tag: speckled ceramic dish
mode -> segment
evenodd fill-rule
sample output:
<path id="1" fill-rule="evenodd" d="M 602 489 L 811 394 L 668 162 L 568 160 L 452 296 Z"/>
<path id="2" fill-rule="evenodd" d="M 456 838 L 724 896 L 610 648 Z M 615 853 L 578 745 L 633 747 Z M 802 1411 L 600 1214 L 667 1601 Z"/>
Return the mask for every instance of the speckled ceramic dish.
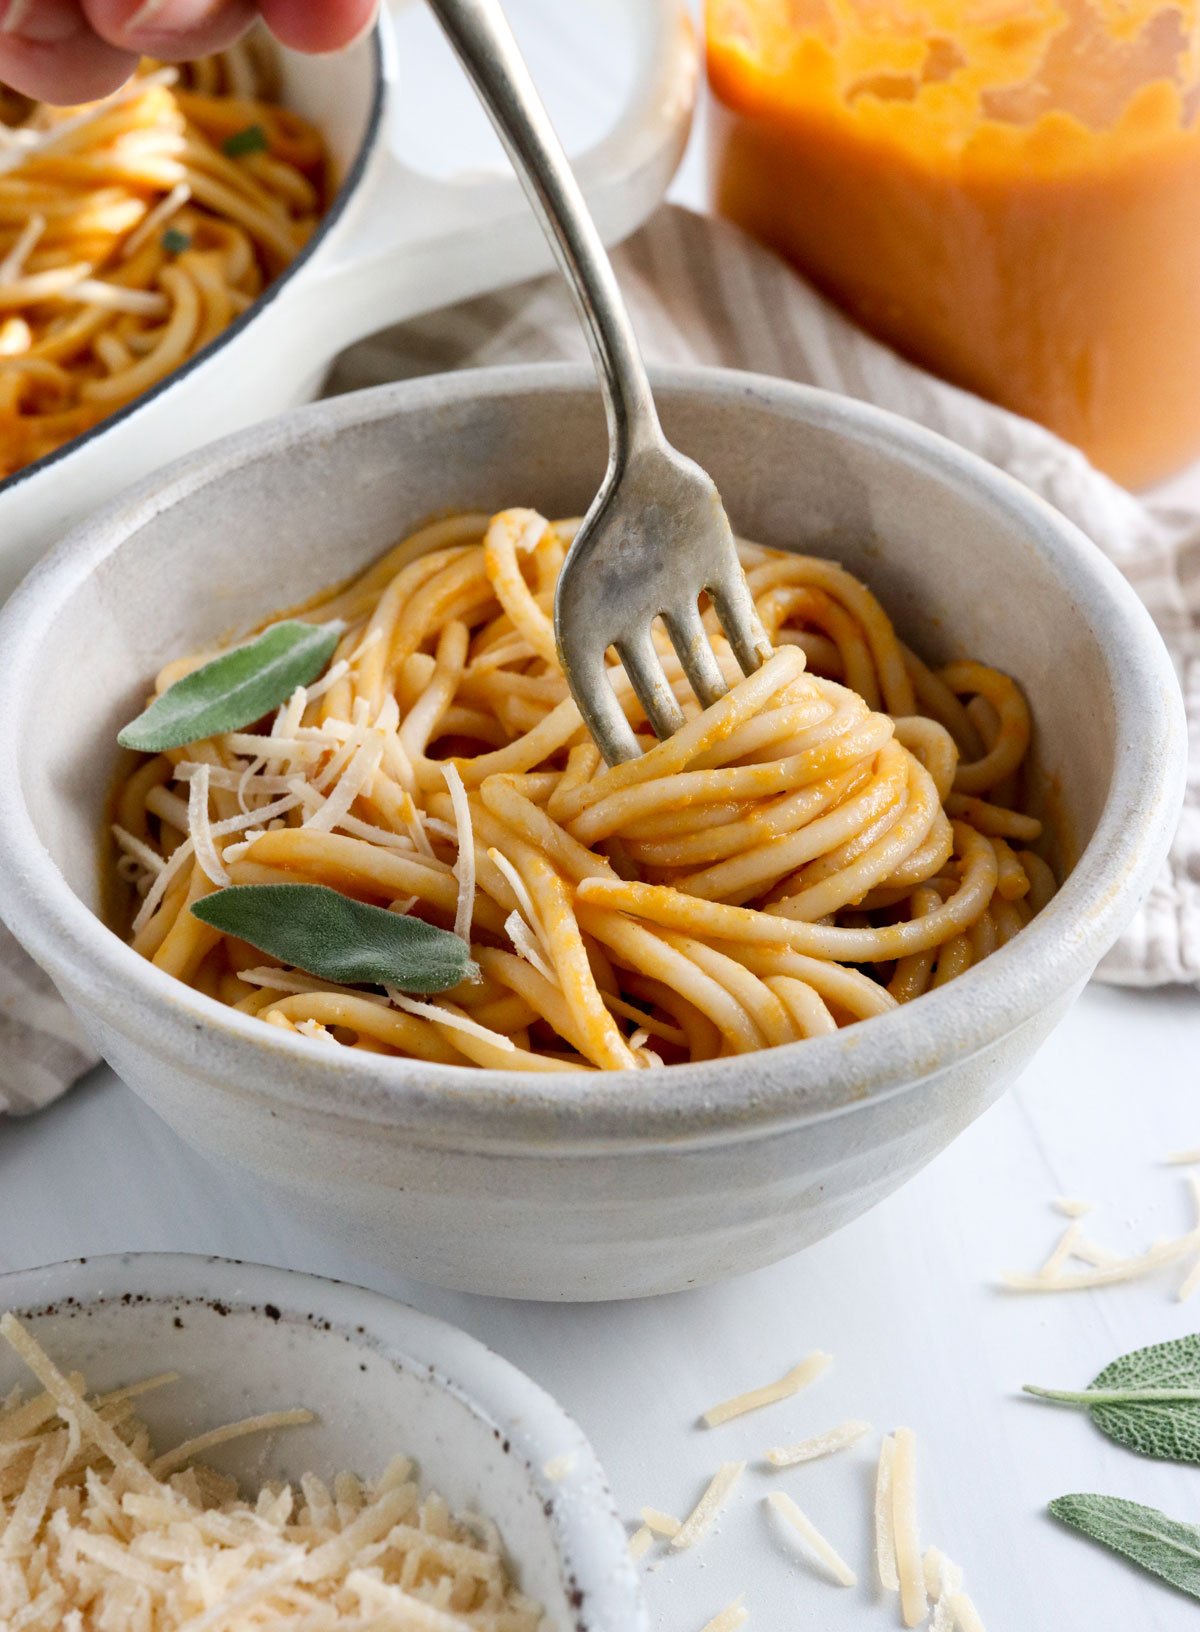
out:
<path id="1" fill-rule="evenodd" d="M 1032 701 L 1040 762 L 1055 779 L 1079 859 L 1055 900 L 1013 941 L 959 979 L 898 1010 L 831 1035 L 748 1056 L 629 1076 L 515 1075 L 339 1053 L 216 1004 L 145 963 L 99 921 L 97 850 L 119 725 L 137 711 L 157 667 L 358 570 L 420 520 L 445 509 L 533 504 L 551 516 L 579 513 L 596 491 L 606 445 L 598 393 L 584 370 L 541 368 L 465 373 L 395 386 L 314 406 L 194 456 L 101 513 L 33 574 L 0 624 L 0 913 L 56 980 L 100 1048 L 130 1084 L 190 1143 L 271 1189 L 321 1229 L 411 1275 L 469 1290 L 542 1298 L 610 1298 L 678 1289 L 771 1262 L 835 1230 L 903 1183 L 997 1097 L 1030 1058 L 1130 917 L 1162 862 L 1179 810 L 1186 756 L 1182 704 L 1171 664 L 1149 617 L 1119 574 L 1077 530 L 1012 480 L 932 434 L 864 405 L 779 381 L 702 370 L 659 375 L 657 392 L 669 438 L 714 474 L 740 532 L 768 544 L 836 555 L 875 588 L 906 638 L 934 659 L 969 653 L 1016 675 Z"/>
<path id="2" fill-rule="evenodd" d="M 538 1386 L 465 1332 L 361 1288 L 273 1268 L 182 1255 L 135 1254 L 69 1262 L 0 1276 L 0 1311 L 14 1310 L 63 1370 L 81 1370 L 91 1387 L 100 1391 L 173 1369 L 182 1381 L 145 1396 L 137 1410 L 164 1448 L 218 1425 L 264 1411 L 302 1404 L 317 1413 L 314 1423 L 236 1442 L 207 1456 L 222 1471 L 255 1484 L 312 1471 L 326 1479 L 345 1469 L 373 1478 L 398 1451 L 415 1459 L 421 1484 L 442 1494 L 455 1511 L 484 1513 L 498 1524 L 519 1586 L 545 1608 L 547 1632 L 644 1632 L 648 1626 L 635 1569 L 601 1469 L 581 1431 Z M 0 1342 L 0 1398 L 30 1375 L 7 1346 Z"/>

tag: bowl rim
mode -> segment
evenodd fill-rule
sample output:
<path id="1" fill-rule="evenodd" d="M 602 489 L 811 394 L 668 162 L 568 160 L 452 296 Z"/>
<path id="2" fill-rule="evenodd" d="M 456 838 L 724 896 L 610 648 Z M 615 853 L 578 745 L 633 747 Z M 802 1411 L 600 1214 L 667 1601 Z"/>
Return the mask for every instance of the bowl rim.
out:
<path id="1" fill-rule="evenodd" d="M 580 1592 L 577 1632 L 605 1632 L 617 1626 L 647 1632 L 647 1612 L 638 1574 L 628 1549 L 628 1536 L 597 1455 L 580 1426 L 538 1382 L 465 1330 L 384 1294 L 336 1278 L 216 1256 L 167 1252 L 135 1252 L 74 1259 L 0 1274 L 0 1308 L 36 1319 L 53 1306 L 107 1308 L 119 1318 L 124 1298 L 166 1306 L 203 1303 L 257 1315 L 272 1325 L 321 1323 L 455 1397 L 489 1427 L 526 1472 L 549 1526 L 566 1598 Z M 556 1477 L 545 1469 L 558 1457 L 565 1460 Z M 322 1401 L 308 1401 L 319 1415 Z M 502 1515 L 492 1515 L 503 1530 Z"/>
<path id="2" fill-rule="evenodd" d="M 159 401 L 170 390 L 201 371 L 276 303 L 324 246 L 361 190 L 371 162 L 383 139 L 393 47 L 386 35 L 382 13 L 368 32 L 367 43 L 370 54 L 371 98 L 360 142 L 313 233 L 285 269 L 262 289 L 252 302 L 202 348 L 133 399 L 56 448 L 0 480 L 0 503 L 24 484 L 36 482 L 103 437 L 107 431 L 130 420 Z"/>
<path id="3" fill-rule="evenodd" d="M 1113 774 L 1097 827 L 1054 900 L 1009 944 L 954 981 L 915 1002 L 832 1034 L 748 1055 L 640 1074 L 510 1073 L 328 1051 L 223 1006 L 148 964 L 75 895 L 38 839 L 17 777 L 0 778 L 0 899 L 12 930 L 39 962 L 143 1049 L 208 1084 L 326 1116 L 393 1125 L 460 1149 L 535 1148 L 545 1155 L 586 1154 L 662 1141 L 716 1143 L 824 1120 L 918 1087 L 980 1052 L 1083 984 L 1147 891 L 1168 849 L 1183 793 L 1187 748 L 1182 698 L 1171 660 L 1150 615 L 1117 569 L 1079 529 L 1013 478 L 930 430 L 876 407 L 793 382 L 721 368 L 652 369 L 658 394 L 718 406 L 751 405 L 898 455 L 921 477 L 1017 524 L 1087 615 L 1106 659 L 1117 715 Z M 350 427 L 470 401 L 594 392 L 593 376 L 584 365 L 543 364 L 465 371 L 390 384 L 305 406 L 188 455 L 115 500 L 78 528 L 34 569 L 0 615 L 0 759 L 15 765 L 23 711 L 23 676 L 56 614 L 78 587 L 144 523 L 232 472 L 289 447 L 322 442 Z M 194 1059 L 194 1033 L 207 1028 L 211 1045 L 203 1062 Z"/>

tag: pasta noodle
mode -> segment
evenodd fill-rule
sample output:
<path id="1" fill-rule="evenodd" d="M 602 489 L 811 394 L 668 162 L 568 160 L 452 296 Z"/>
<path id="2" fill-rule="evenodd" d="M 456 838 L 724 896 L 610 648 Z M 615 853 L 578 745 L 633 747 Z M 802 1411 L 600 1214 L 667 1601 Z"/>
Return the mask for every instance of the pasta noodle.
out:
<path id="1" fill-rule="evenodd" d="M 640 758 L 608 769 L 587 734 L 553 652 L 551 612 L 555 582 L 576 526 L 513 511 L 439 521 L 403 541 L 355 582 L 327 593 L 302 613 L 311 622 L 341 621 L 342 633 L 326 676 L 257 727 L 143 758 L 119 786 L 112 823 L 134 948 L 206 994 L 275 1025 L 365 1051 L 516 1070 L 629 1069 L 705 1060 L 810 1038 L 888 1011 L 963 972 L 1019 932 L 1056 886 L 1040 821 L 1029 812 L 1030 713 L 1014 681 L 974 661 L 932 670 L 902 644 L 877 599 L 836 563 L 741 544 L 743 563 L 775 653 L 746 679 L 707 609 L 705 622 L 732 689 L 701 710 L 663 631 L 654 638 L 687 720 L 676 735 L 656 745 L 622 669 L 608 670 L 618 698 L 648 748 Z M 189 912 L 190 904 L 224 885 L 307 882 L 419 917 L 469 938 L 480 975 L 427 1002 L 319 980 L 227 937 Z M 201 654 L 162 671 L 158 693 L 213 655 Z"/>
<path id="2" fill-rule="evenodd" d="M 254 36 L 223 54 L 179 70 L 144 62 L 137 77 L 107 100 L 71 111 L 32 104 L 0 89 L 0 480 L 52 452 L 152 388 L 224 330 L 292 260 L 308 239 L 326 203 L 328 159 L 320 133 L 301 117 L 273 102 L 277 90 L 268 40 Z"/>

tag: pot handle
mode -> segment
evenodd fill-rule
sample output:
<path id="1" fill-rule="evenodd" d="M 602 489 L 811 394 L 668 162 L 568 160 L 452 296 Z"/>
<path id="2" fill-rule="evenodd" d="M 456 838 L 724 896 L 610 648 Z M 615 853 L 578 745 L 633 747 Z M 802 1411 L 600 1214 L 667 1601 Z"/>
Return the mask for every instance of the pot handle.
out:
<path id="1" fill-rule="evenodd" d="M 426 176 L 407 165 L 388 144 L 386 115 L 397 84 L 396 43 L 385 17 L 380 29 L 385 95 L 384 134 L 334 242 L 318 254 L 294 293 L 312 305 L 313 327 L 329 356 L 355 340 L 406 318 L 551 269 L 552 255 L 516 179 L 512 173 L 443 179 Z M 638 66 L 630 99 L 614 129 L 573 163 L 604 241 L 615 242 L 632 232 L 662 200 L 686 145 L 696 93 L 699 54 L 695 30 L 682 0 L 623 0 L 634 30 Z"/>

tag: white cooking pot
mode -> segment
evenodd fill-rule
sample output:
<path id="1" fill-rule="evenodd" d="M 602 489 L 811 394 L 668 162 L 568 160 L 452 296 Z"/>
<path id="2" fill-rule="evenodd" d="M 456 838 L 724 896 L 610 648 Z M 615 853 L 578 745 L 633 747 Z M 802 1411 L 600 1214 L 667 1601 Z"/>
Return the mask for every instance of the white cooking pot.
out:
<path id="1" fill-rule="evenodd" d="M 0 601 L 10 592 L 30 565 L 73 524 L 155 467 L 316 394 L 334 355 L 357 338 L 418 313 L 520 280 L 551 266 L 550 254 L 514 176 L 505 172 L 437 180 L 402 161 L 393 144 L 402 73 L 391 18 L 386 12 L 378 28 L 347 53 L 321 59 L 283 52 L 283 100 L 323 129 L 342 182 L 319 230 L 284 275 L 214 341 L 155 388 L 53 454 L 0 483 Z M 637 60 L 628 102 L 611 132 L 577 160 L 576 168 L 601 231 L 610 243 L 627 235 L 649 215 L 664 193 L 686 145 L 697 80 L 697 41 L 682 0 L 616 0 Z"/>

